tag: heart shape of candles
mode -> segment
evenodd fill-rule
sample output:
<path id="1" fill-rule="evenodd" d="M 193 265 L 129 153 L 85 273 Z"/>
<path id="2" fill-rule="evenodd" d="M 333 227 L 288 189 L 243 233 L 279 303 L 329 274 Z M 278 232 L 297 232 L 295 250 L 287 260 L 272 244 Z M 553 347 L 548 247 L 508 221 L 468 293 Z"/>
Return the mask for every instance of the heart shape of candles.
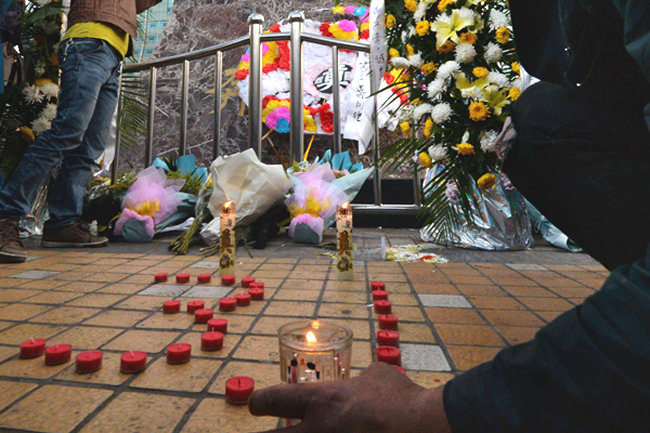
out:
<path id="1" fill-rule="evenodd" d="M 78 354 L 76 358 L 76 372 L 82 374 L 95 372 L 101 369 L 102 364 L 103 352 L 96 350 L 83 352 Z"/>
<path id="2" fill-rule="evenodd" d="M 243 405 L 247 403 L 254 390 L 254 380 L 249 377 L 240 376 L 231 378 L 226 381 L 226 401 L 231 404 L 236 405 Z"/>
<path id="3" fill-rule="evenodd" d="M 69 361 L 71 357 L 71 350 L 72 346 L 68 344 L 59 344 L 48 347 L 45 352 L 45 365 L 57 365 L 65 363 Z"/>
<path id="4" fill-rule="evenodd" d="M 192 314 L 197 310 L 202 309 L 206 306 L 205 305 L 204 301 L 200 301 L 196 300 L 195 301 L 191 301 L 187 303 L 187 312 L 188 314 Z"/>
<path id="5" fill-rule="evenodd" d="M 46 340 L 44 339 L 36 339 L 32 338 L 20 344 L 20 358 L 24 359 L 28 359 L 37 357 L 43 354 L 45 350 Z"/>
<path id="6" fill-rule="evenodd" d="M 129 374 L 137 373 L 143 371 L 146 366 L 147 353 L 140 351 L 130 351 L 124 353 L 121 357 L 120 370 L 122 373 Z"/>
<path id="7" fill-rule="evenodd" d="M 213 318 L 215 319 L 211 319 L 207 322 L 208 326 L 208 331 L 215 332 L 220 332 L 224 334 L 227 333 L 228 323 L 229 322 L 225 319 L 219 318 Z"/>

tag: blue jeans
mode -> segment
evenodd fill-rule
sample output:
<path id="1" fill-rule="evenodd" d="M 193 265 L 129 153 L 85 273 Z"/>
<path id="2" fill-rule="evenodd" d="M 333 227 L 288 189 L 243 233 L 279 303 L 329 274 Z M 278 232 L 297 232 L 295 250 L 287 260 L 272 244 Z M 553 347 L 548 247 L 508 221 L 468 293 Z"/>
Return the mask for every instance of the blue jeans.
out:
<path id="1" fill-rule="evenodd" d="M 29 147 L 8 183 L 0 191 L 0 219 L 20 219 L 28 213 L 43 182 L 54 167 L 61 163 L 60 171 L 49 193 L 48 206 L 50 217 L 45 226 L 45 230 L 57 230 L 73 224 L 81 218 L 84 195 L 87 188 L 94 162 L 104 151 L 109 136 L 112 118 L 117 104 L 122 57 L 106 41 L 89 38 L 65 39 L 61 44 L 58 52 L 60 67 L 62 71 L 58 110 L 56 118 L 52 121 L 52 128 L 45 132 Z"/>

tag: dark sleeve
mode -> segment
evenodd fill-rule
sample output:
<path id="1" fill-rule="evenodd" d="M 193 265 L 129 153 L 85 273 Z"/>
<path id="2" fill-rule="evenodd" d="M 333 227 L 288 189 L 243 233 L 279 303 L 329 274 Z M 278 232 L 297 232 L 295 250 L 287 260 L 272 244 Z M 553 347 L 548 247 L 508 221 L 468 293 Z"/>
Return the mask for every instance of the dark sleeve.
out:
<path id="1" fill-rule="evenodd" d="M 136 9 L 138 14 L 154 6 L 162 1 L 163 0 L 136 0 Z"/>
<path id="2" fill-rule="evenodd" d="M 617 268 L 610 276 L 600 291 L 587 299 L 584 304 L 565 313 L 539 331 L 531 342 L 505 349 L 497 355 L 493 361 L 483 364 L 459 376 L 447 384 L 444 391 L 445 410 L 454 433 L 562 433 L 599 432 L 650 433 L 650 248 L 647 257 L 633 264 Z"/>
<path id="3" fill-rule="evenodd" d="M 650 2 L 646 0 L 613 0 L 614 5 L 622 15 L 624 23 L 624 41 L 626 49 L 631 56 L 637 61 L 646 79 L 650 84 Z"/>

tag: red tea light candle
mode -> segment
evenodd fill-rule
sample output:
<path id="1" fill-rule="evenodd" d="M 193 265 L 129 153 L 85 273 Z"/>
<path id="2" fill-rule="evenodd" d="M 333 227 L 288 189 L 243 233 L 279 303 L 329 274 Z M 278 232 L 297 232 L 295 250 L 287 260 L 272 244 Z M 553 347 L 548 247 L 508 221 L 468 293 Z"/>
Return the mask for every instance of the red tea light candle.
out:
<path id="1" fill-rule="evenodd" d="M 176 274 L 176 282 L 180 284 L 188 283 L 190 280 L 190 275 L 186 273 L 178 273 L 180 274 Z"/>
<path id="2" fill-rule="evenodd" d="M 202 284 L 206 284 L 211 282 L 211 274 L 199 274 L 197 277 L 197 279 L 198 283 Z"/>
<path id="3" fill-rule="evenodd" d="M 235 284 L 236 280 L 234 275 L 223 275 L 221 278 L 221 284 L 225 286 L 231 286 Z"/>
<path id="4" fill-rule="evenodd" d="M 241 279 L 241 283 L 242 287 L 246 288 L 250 288 L 251 283 L 255 282 L 255 278 L 253 277 L 244 277 Z"/>
<path id="5" fill-rule="evenodd" d="M 178 313 L 180 311 L 181 305 L 180 301 L 175 300 L 171 300 L 163 303 L 163 313 L 168 314 Z"/>
<path id="6" fill-rule="evenodd" d="M 399 347 L 399 334 L 397 331 L 389 330 L 379 330 L 376 336 L 377 346 L 386 346 Z"/>
<path id="7" fill-rule="evenodd" d="M 256 281 L 250 284 L 250 288 L 259 288 L 264 289 L 265 286 L 264 282 L 260 282 Z"/>
<path id="8" fill-rule="evenodd" d="M 395 369 L 403 374 L 406 374 L 406 370 L 403 368 L 397 365 L 392 365 Z"/>
<path id="9" fill-rule="evenodd" d="M 202 350 L 207 351 L 214 351 L 219 350 L 223 347 L 223 343 L 224 335 L 220 332 L 207 332 L 202 334 L 201 339 L 201 346 Z"/>
<path id="10" fill-rule="evenodd" d="M 154 281 L 157 283 L 161 283 L 169 281 L 168 280 L 168 274 L 166 273 L 156 273 L 154 277 Z"/>
<path id="11" fill-rule="evenodd" d="M 398 348 L 387 346 L 380 346 L 375 349 L 377 361 L 384 362 L 389 364 L 401 366 L 401 352 Z"/>
<path id="12" fill-rule="evenodd" d="M 263 300 L 264 298 L 264 290 L 265 289 L 256 287 L 254 288 L 249 289 L 249 294 L 252 300 Z"/>
<path id="13" fill-rule="evenodd" d="M 372 281 L 371 284 L 371 289 L 372 291 L 379 290 L 385 290 L 385 283 L 380 281 Z"/>
<path id="14" fill-rule="evenodd" d="M 206 323 L 211 319 L 213 318 L 213 310 L 211 309 L 199 309 L 194 312 L 195 316 L 195 323 Z"/>
<path id="15" fill-rule="evenodd" d="M 236 302 L 237 302 L 235 298 L 221 298 L 219 302 L 219 311 L 226 312 L 230 311 L 234 311 L 236 308 Z"/>
<path id="16" fill-rule="evenodd" d="M 214 319 L 210 319 L 207 323 L 208 327 L 208 331 L 213 332 L 219 332 L 224 334 L 227 333 L 228 323 L 227 319 L 215 318 Z"/>
<path id="17" fill-rule="evenodd" d="M 398 320 L 397 316 L 384 314 L 379 316 L 378 319 L 380 329 L 385 329 L 394 330 L 398 329 Z"/>
<path id="18" fill-rule="evenodd" d="M 180 364 L 185 363 L 189 361 L 191 357 L 191 345 L 184 343 L 175 343 L 177 344 L 172 344 L 167 347 L 167 362 L 170 364 Z"/>
<path id="19" fill-rule="evenodd" d="M 146 365 L 147 353 L 140 351 L 130 351 L 125 353 L 121 356 L 120 369 L 121 372 L 127 374 L 139 373 L 145 369 Z"/>
<path id="20" fill-rule="evenodd" d="M 43 354 L 45 351 L 46 339 L 36 339 L 32 338 L 20 344 L 20 358 L 25 359 L 35 358 Z"/>
<path id="21" fill-rule="evenodd" d="M 383 290 L 376 290 L 372 292 L 372 295 L 373 301 L 380 300 L 388 300 L 388 292 L 387 292 Z"/>
<path id="22" fill-rule="evenodd" d="M 95 372 L 101 369 L 102 364 L 103 352 L 96 350 L 83 352 L 78 354 L 76 358 L 76 372 L 82 374 Z"/>
<path id="23" fill-rule="evenodd" d="M 45 352 L 45 365 L 57 365 L 65 363 L 69 361 L 71 357 L 71 352 L 72 346 L 68 344 L 59 344 L 48 347 Z"/>
<path id="24" fill-rule="evenodd" d="M 192 314 L 196 311 L 204 308 L 205 306 L 204 301 L 191 301 L 187 303 L 187 312 L 188 314 Z"/>
<path id="25" fill-rule="evenodd" d="M 386 300 L 378 300 L 374 302 L 374 309 L 376 313 L 386 314 L 390 314 L 392 309 L 392 305 L 390 301 Z"/>
<path id="26" fill-rule="evenodd" d="M 247 293 L 241 293 L 236 295 L 235 294 L 236 305 L 239 306 L 246 306 L 250 305 L 251 297 L 251 295 Z"/>
<path id="27" fill-rule="evenodd" d="M 240 376 L 231 378 L 226 381 L 226 401 L 231 404 L 236 405 L 245 405 L 248 401 L 254 390 L 254 382 L 253 378 Z"/>

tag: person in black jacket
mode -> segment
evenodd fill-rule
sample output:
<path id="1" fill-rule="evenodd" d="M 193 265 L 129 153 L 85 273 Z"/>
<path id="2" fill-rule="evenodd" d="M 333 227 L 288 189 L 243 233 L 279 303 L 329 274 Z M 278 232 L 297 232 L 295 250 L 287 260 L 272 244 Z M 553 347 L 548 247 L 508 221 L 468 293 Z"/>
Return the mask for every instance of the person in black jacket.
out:
<path id="1" fill-rule="evenodd" d="M 303 419 L 302 423 L 280 431 L 288 433 L 450 433 L 598 433 L 603 432 L 650 433 L 650 137 L 643 113 L 650 100 L 650 0 L 510 0 L 516 43 L 522 66 L 543 81 L 525 90 L 512 110 L 517 136 L 503 167 L 514 183 L 551 221 L 609 269 L 614 269 L 602 289 L 540 330 L 532 341 L 502 350 L 495 358 L 460 375 L 441 387 L 425 390 L 388 365 L 373 364 L 358 377 L 347 381 L 310 385 L 281 385 L 256 392 L 249 403 L 252 414 Z"/>

